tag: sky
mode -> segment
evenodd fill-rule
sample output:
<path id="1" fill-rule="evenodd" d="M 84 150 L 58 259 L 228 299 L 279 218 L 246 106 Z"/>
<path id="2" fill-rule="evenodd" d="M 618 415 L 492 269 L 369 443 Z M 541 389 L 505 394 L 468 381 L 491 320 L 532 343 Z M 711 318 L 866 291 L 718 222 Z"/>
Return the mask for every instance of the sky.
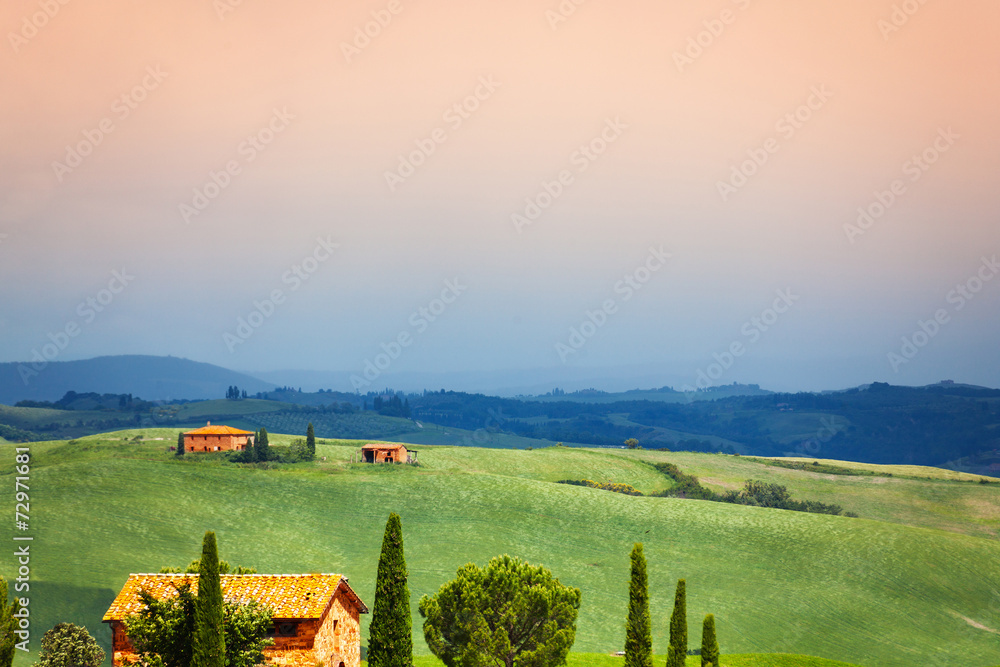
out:
<path id="1" fill-rule="evenodd" d="M 613 374 L 652 386 L 694 387 L 742 382 L 791 391 L 844 388 L 874 381 L 916 385 L 946 380 L 1000 387 L 1000 149 L 1000 6 L 993 0 L 867 0 L 658 2 L 650 0 L 378 0 L 361 2 L 186 0 L 159 3 L 118 0 L 5 0 L 0 18 L 0 361 L 65 361 L 109 354 L 169 354 L 245 371 L 338 371 L 343 391 L 391 385 L 394 377 L 527 373 L 563 388 Z"/>

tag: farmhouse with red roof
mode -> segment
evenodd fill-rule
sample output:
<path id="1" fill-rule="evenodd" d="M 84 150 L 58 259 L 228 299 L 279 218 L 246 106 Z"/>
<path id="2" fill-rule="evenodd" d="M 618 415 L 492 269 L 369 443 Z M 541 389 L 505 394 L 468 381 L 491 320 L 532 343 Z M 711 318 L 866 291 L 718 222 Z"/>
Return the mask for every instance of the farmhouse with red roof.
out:
<path id="1" fill-rule="evenodd" d="M 408 451 L 404 445 L 396 443 L 371 443 L 364 445 L 361 449 L 361 461 L 368 463 L 410 463 L 416 461 L 415 450 Z M 412 452 L 414 456 L 410 456 Z"/>
<path id="2" fill-rule="evenodd" d="M 243 451 L 248 443 L 253 444 L 255 434 L 250 431 L 246 431 L 226 426 L 212 426 L 209 421 L 206 426 L 184 433 L 184 446 L 185 452 L 234 451 Z"/>
<path id="3" fill-rule="evenodd" d="M 246 603 L 252 600 L 271 608 L 274 617 L 271 635 L 276 643 L 264 651 L 268 665 L 280 665 L 286 667 L 313 667 L 321 662 L 328 667 L 360 667 L 360 615 L 369 611 L 341 574 L 252 574 L 247 575 L 220 575 L 223 596 L 226 602 Z M 198 574 L 130 574 L 128 579 L 102 620 L 111 625 L 113 665 L 117 667 L 133 662 L 138 658 L 126 634 L 124 619 L 145 609 L 139 593 L 143 590 L 160 600 L 176 596 L 176 587 L 188 583 L 193 593 L 197 594 Z"/>

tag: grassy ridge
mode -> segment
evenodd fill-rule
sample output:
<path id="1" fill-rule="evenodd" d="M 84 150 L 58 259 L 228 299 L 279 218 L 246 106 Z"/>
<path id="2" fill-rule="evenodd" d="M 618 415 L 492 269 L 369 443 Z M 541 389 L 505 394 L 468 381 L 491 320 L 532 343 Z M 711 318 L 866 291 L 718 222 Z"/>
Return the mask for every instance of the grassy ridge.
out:
<path id="1" fill-rule="evenodd" d="M 703 485 L 717 492 L 740 488 L 748 478 L 787 486 L 794 499 L 834 503 L 865 518 L 950 531 L 990 538 L 1000 537 L 1000 485 L 972 483 L 980 477 L 941 469 L 920 467 L 916 476 L 903 476 L 915 472 L 913 466 L 880 466 L 827 460 L 827 464 L 893 473 L 894 477 L 829 475 L 807 471 L 767 466 L 747 458 L 682 452 L 671 453 L 651 452 L 626 453 L 610 449 L 608 453 L 652 462 L 667 461 L 675 463 L 686 473 L 695 475 Z"/>
<path id="2" fill-rule="evenodd" d="M 1000 647 L 995 634 L 976 628 L 962 617 L 991 628 L 1000 627 L 1000 544 L 992 540 L 889 523 L 665 498 L 641 498 L 552 483 L 559 478 L 613 479 L 649 491 L 666 482 L 641 461 L 649 457 L 670 457 L 684 469 L 704 467 L 710 476 L 746 478 L 736 457 L 554 448 L 530 451 L 422 447 L 419 467 L 346 464 L 359 443 L 320 443 L 317 453 L 327 461 L 265 471 L 201 461 L 176 461 L 164 451 L 176 438 L 176 430 L 146 431 L 143 443 L 94 436 L 75 443 L 33 443 L 32 518 L 36 539 L 32 547 L 33 614 L 38 632 L 63 619 L 102 629 L 98 619 L 130 572 L 155 571 L 164 565 L 184 565 L 195 556 L 204 529 L 218 532 L 221 557 L 268 572 L 340 571 L 350 576 L 352 585 L 370 604 L 384 521 L 391 510 L 403 516 L 418 651 L 426 655 L 415 605 L 420 595 L 433 593 L 463 564 L 507 552 L 548 566 L 559 579 L 584 591 L 576 650 L 607 654 L 622 647 L 629 550 L 634 541 L 644 541 L 649 564 L 655 648 L 664 649 L 674 581 L 683 576 L 688 580 L 691 645 L 696 646 L 701 616 L 711 611 L 717 615 L 720 642 L 725 653 L 785 652 L 817 655 L 863 665 L 952 665 L 958 655 L 966 666 L 1000 663 Z M 850 491 L 872 507 L 886 486 L 867 486 Z M 804 472 L 756 465 L 754 471 L 794 477 Z M 941 482 L 951 488 L 997 493 L 996 487 Z M 9 577 L 12 564 L 5 558 L 0 567 Z M 274 436 L 278 444 L 294 436 Z"/>

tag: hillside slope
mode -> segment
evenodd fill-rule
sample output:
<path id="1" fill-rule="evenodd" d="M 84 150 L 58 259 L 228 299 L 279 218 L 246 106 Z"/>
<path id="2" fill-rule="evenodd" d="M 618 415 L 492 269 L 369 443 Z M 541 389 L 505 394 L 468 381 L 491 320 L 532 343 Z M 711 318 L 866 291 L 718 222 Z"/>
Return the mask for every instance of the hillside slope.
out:
<path id="1" fill-rule="evenodd" d="M 132 444 L 129 434 L 32 445 L 32 522 L 37 528 L 32 550 L 33 627 L 44 628 L 62 620 L 83 623 L 108 641 L 99 617 L 129 573 L 187 564 L 196 554 L 204 529 L 218 531 L 221 558 L 268 572 L 343 571 L 364 600 L 371 602 L 384 521 L 391 510 L 403 515 L 417 651 L 425 654 L 416 607 L 420 595 L 433 593 L 463 564 L 507 552 L 549 567 L 558 578 L 584 592 L 575 650 L 608 653 L 621 648 L 627 592 L 629 550 L 635 541 L 645 542 L 649 568 L 655 650 L 664 650 L 675 580 L 686 577 L 692 646 L 703 614 L 716 613 L 722 650 L 732 653 L 798 653 L 863 665 L 982 666 L 1000 663 L 1000 643 L 992 630 L 1000 626 L 1000 543 L 994 540 L 891 523 L 668 498 L 635 497 L 552 483 L 552 479 L 609 474 L 650 490 L 658 484 L 634 453 L 555 448 L 531 451 L 421 448 L 421 467 L 346 464 L 358 443 L 320 444 L 317 453 L 328 460 L 267 471 L 199 460 L 176 461 L 165 450 L 176 430 L 146 431 L 145 436 L 165 439 Z M 5 576 L 12 574 L 9 558 L 2 565 Z M 12 446 L 0 445 L 5 457 Z"/>

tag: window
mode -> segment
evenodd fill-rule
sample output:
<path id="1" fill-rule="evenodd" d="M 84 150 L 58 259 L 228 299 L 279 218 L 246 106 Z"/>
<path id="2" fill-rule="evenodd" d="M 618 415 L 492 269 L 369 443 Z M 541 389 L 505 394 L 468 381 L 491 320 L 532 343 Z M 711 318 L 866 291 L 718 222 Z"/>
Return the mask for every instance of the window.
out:
<path id="1" fill-rule="evenodd" d="M 275 624 L 275 635 L 281 637 L 292 637 L 296 635 L 297 623 L 283 622 Z"/>

